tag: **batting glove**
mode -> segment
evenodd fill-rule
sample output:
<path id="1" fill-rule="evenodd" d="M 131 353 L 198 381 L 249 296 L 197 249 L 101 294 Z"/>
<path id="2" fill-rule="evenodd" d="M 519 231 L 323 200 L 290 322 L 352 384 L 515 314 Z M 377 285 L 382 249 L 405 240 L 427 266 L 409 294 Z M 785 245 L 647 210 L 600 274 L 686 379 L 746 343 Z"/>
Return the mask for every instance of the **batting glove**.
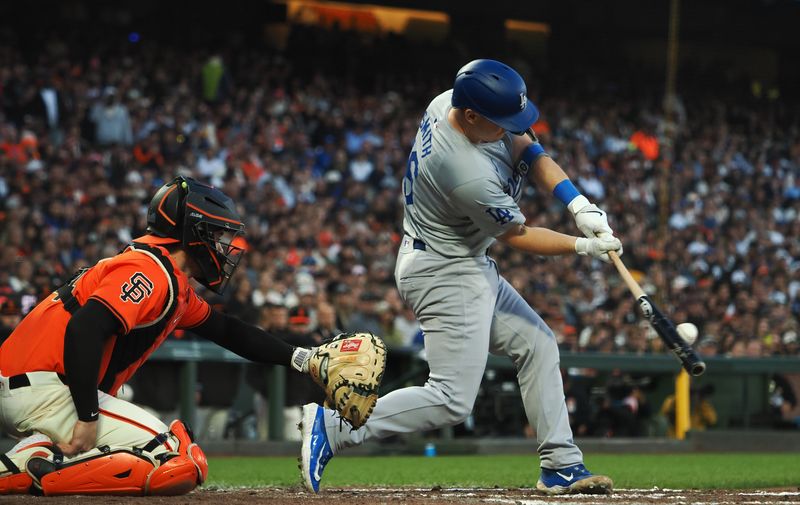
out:
<path id="1" fill-rule="evenodd" d="M 590 238 L 579 237 L 576 241 L 575 246 L 577 254 L 584 256 L 590 256 L 594 258 L 599 259 L 607 263 L 611 262 L 607 252 L 612 251 L 616 251 L 618 255 L 622 255 L 622 244 L 618 239 L 607 233 L 601 233 L 598 237 Z"/>
<path id="2" fill-rule="evenodd" d="M 579 195 L 568 204 L 568 208 L 573 215 L 577 226 L 584 234 L 588 238 L 598 237 L 600 233 L 607 233 L 613 236 L 613 231 L 608 223 L 607 214 L 594 204 L 590 203 L 588 199 L 583 195 Z"/>

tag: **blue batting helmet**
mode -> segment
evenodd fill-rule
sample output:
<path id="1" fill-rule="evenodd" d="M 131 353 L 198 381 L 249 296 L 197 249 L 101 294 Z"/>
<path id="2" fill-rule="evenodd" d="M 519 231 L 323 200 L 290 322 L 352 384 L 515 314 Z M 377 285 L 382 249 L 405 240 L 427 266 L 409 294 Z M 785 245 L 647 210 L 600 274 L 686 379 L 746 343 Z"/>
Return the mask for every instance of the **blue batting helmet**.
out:
<path id="1" fill-rule="evenodd" d="M 514 69 L 498 61 L 487 59 L 478 59 L 468 63 L 459 70 L 455 79 L 451 103 L 453 107 L 464 109 L 470 108 L 499 126 L 513 133 L 520 134 L 525 132 L 537 119 L 539 115 L 538 109 L 527 97 L 527 90 L 524 80 Z"/>

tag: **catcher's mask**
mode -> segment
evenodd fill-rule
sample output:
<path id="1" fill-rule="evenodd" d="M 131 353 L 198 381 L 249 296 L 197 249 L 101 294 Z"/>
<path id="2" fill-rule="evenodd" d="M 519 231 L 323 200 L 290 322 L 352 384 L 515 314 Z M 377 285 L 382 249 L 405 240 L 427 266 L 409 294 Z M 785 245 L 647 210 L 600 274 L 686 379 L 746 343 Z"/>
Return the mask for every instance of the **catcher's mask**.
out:
<path id="1" fill-rule="evenodd" d="M 200 272 L 195 272 L 193 276 L 199 282 L 216 293 L 223 293 L 245 250 L 236 245 L 236 239 L 244 235 L 245 227 L 235 209 L 234 201 L 217 189 L 190 178 L 179 176 L 159 189 L 151 201 L 147 216 L 147 233 L 167 239 L 172 239 L 172 243 L 180 243 L 185 252 L 195 263 Z"/>

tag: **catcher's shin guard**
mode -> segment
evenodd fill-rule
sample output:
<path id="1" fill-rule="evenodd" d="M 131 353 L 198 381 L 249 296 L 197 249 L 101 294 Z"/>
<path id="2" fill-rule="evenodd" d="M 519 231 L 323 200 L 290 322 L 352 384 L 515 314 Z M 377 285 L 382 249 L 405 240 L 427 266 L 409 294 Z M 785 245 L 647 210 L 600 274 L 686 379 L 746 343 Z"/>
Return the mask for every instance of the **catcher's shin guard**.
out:
<path id="1" fill-rule="evenodd" d="M 18 473 L 12 473 L 4 476 L 0 476 L 0 495 L 21 494 L 29 494 L 33 481 L 31 477 L 25 472 L 20 472 Z"/>
<path id="2" fill-rule="evenodd" d="M 110 448 L 106 446 L 92 450 L 66 462 L 58 449 L 53 446 L 32 455 L 26 464 L 27 475 L 32 478 L 33 488 L 39 488 L 45 496 L 82 494 L 87 495 L 179 495 L 188 493 L 204 481 L 207 474 L 207 460 L 201 449 L 193 442 L 189 431 L 181 421 L 173 421 L 169 432 L 160 434 L 144 448 Z M 151 451 L 168 440 L 172 443 L 177 442 L 175 450 L 152 457 Z M 13 481 L 19 487 L 25 483 L 21 482 Z"/>
<path id="3" fill-rule="evenodd" d="M 26 463 L 32 456 L 41 456 L 48 457 L 54 454 L 51 450 L 52 442 L 50 438 L 40 432 L 19 441 L 11 450 L 4 454 L 0 454 L 0 495 L 15 494 L 28 494 L 34 489 L 34 480 L 26 471 Z"/>
<path id="4" fill-rule="evenodd" d="M 180 420 L 175 420 L 170 425 L 170 432 L 178 441 L 177 454 L 166 460 L 148 476 L 145 495 L 180 495 L 188 493 L 203 482 L 207 476 L 208 469 L 206 456 L 197 444 L 193 443 L 192 437 L 187 427 Z"/>
<path id="5" fill-rule="evenodd" d="M 88 452 L 86 458 L 79 457 L 65 464 L 61 463 L 58 453 L 53 457 L 37 455 L 27 461 L 27 470 L 45 496 L 72 495 L 76 494 L 91 495 L 123 495 L 142 496 L 148 475 L 154 471 L 154 461 L 146 456 L 134 453 L 127 449 L 112 449 L 105 448 L 105 452 L 97 449 Z"/>
<path id="6" fill-rule="evenodd" d="M 26 472 L 22 471 L 9 459 L 7 455 L 4 454 L 0 456 L 0 463 L 6 467 L 0 474 L 0 495 L 17 494 L 28 494 L 33 483 L 32 478 Z"/>

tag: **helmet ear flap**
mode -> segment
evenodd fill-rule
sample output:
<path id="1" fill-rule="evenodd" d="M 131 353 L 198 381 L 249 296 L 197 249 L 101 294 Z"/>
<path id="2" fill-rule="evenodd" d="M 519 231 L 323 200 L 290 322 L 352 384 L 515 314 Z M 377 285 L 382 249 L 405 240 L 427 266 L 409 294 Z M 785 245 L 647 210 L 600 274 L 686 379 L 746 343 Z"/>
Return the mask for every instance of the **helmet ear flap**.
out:
<path id="1" fill-rule="evenodd" d="M 148 232 L 159 236 L 174 239 L 182 243 L 185 235 L 184 223 L 186 198 L 189 186 L 187 181 L 184 177 L 180 176 L 161 187 L 151 201 L 147 214 Z"/>

